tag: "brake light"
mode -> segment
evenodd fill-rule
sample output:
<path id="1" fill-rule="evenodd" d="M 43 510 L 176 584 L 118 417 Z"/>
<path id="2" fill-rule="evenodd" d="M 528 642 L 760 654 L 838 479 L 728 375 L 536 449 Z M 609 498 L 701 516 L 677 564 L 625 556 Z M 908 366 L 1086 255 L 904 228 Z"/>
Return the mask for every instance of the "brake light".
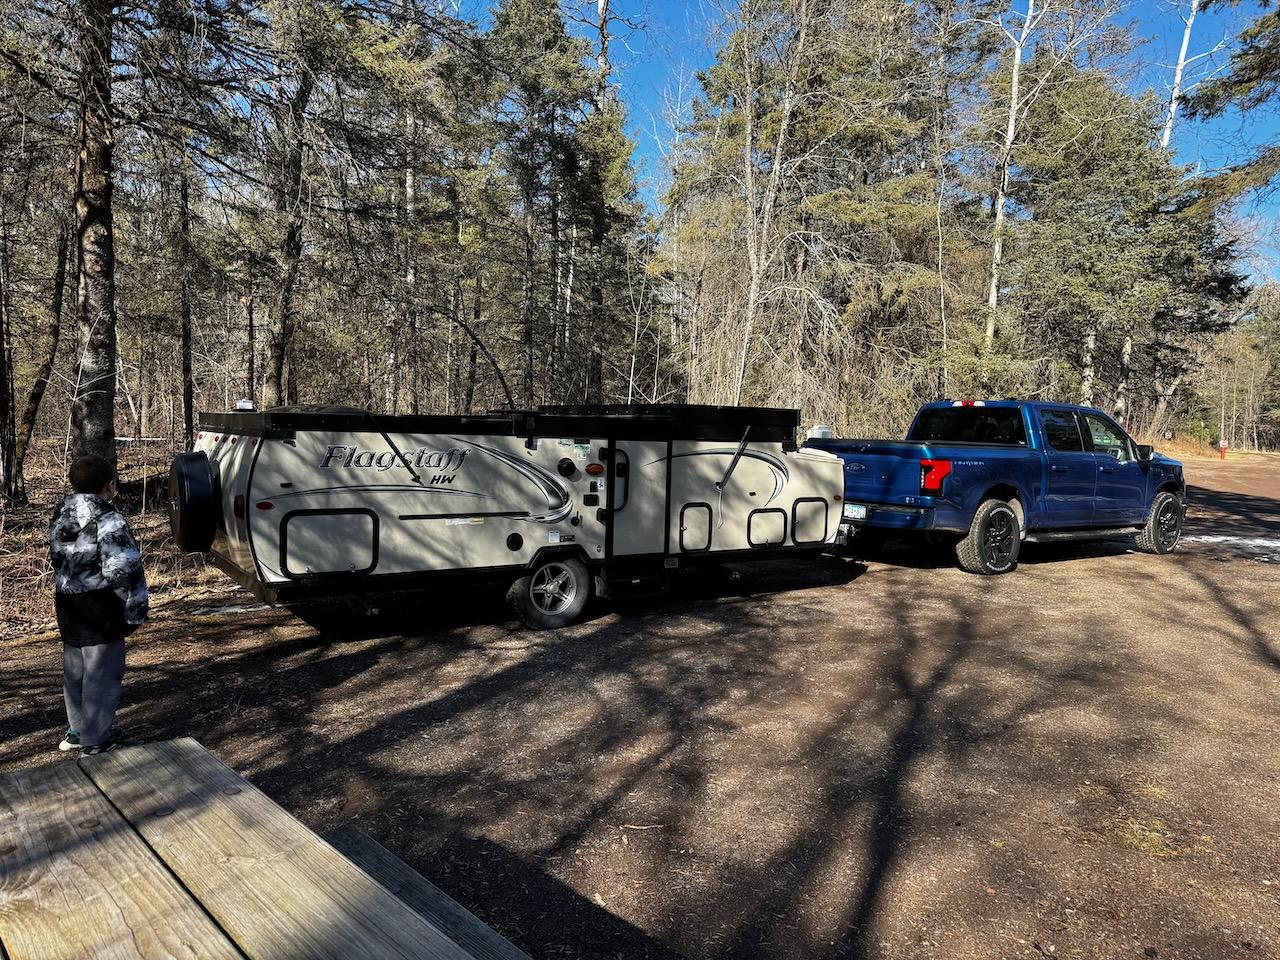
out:
<path id="1" fill-rule="evenodd" d="M 962 401 L 954 401 L 952 404 L 953 407 L 982 407 L 986 405 L 984 401 L 964 400 Z"/>
<path id="2" fill-rule="evenodd" d="M 920 490 L 922 494 L 934 494 L 942 492 L 944 479 L 952 473 L 952 464 L 950 460 L 942 459 L 920 459 Z"/>
<path id="3" fill-rule="evenodd" d="M 257 509 L 265 511 L 274 509 L 274 504 L 268 500 L 257 501 L 255 505 Z"/>
<path id="4" fill-rule="evenodd" d="M 246 510 L 246 499 L 244 494 L 238 494 L 234 496 L 233 505 L 233 513 L 235 518 L 240 519 L 244 518 Z"/>
<path id="5" fill-rule="evenodd" d="M 599 463 L 591 463 L 585 467 L 585 473 L 593 477 L 601 476 L 605 471 L 604 465 Z"/>

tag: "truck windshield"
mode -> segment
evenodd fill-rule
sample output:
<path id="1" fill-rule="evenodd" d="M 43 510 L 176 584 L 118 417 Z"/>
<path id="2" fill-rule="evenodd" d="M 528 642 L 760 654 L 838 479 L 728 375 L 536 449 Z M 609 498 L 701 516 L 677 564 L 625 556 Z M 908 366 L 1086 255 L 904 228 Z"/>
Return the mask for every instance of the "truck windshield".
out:
<path id="1" fill-rule="evenodd" d="M 1027 440 L 1021 408 L 1011 407 L 994 408 L 970 406 L 962 407 L 929 408 L 921 411 L 906 440 L 917 442 L 982 443 L 1016 446 L 1026 446 Z"/>

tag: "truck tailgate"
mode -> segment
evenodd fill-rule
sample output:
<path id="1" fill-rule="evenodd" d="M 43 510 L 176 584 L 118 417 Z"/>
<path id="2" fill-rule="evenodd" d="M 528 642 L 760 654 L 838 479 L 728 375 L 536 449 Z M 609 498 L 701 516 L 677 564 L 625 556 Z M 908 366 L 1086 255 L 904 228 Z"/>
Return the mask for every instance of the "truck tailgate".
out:
<path id="1" fill-rule="evenodd" d="M 847 501 L 875 504 L 903 504 L 909 501 L 919 502 L 920 492 L 921 459 L 928 456 L 927 447 L 919 443 L 871 440 L 816 440 L 809 440 L 807 445 L 836 454 L 844 461 L 845 477 L 845 497 Z"/>

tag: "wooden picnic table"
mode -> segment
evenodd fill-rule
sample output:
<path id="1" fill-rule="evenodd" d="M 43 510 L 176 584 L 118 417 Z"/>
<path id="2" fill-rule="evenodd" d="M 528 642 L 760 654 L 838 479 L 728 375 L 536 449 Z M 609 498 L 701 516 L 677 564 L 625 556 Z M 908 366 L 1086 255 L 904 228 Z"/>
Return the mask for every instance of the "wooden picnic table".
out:
<path id="1" fill-rule="evenodd" d="M 528 960 L 527 956 L 373 841 L 351 830 L 341 836 L 341 853 L 190 738 L 126 748 L 38 768 L 0 774 L 0 957 L 9 960 L 86 960 L 92 958 L 189 958 L 203 960 L 382 960 L 387 957 L 438 960 Z"/>

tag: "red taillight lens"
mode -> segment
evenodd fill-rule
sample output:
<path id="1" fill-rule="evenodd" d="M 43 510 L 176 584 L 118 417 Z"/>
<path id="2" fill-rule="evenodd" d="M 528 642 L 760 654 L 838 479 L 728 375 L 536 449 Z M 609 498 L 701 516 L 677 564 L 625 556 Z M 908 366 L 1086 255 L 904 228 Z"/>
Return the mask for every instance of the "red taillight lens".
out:
<path id="1" fill-rule="evenodd" d="M 920 459 L 920 489 L 922 494 L 936 494 L 942 491 L 944 479 L 952 472 L 952 465 L 950 460 L 940 459 Z"/>
<path id="2" fill-rule="evenodd" d="M 258 501 L 255 505 L 258 510 L 262 510 L 264 511 L 273 509 L 274 505 L 271 501 L 267 500 Z"/>
<path id="3" fill-rule="evenodd" d="M 606 471 L 603 465 L 599 463 L 590 463 L 585 468 L 585 473 L 593 477 L 597 477 L 601 475 Z"/>
<path id="4" fill-rule="evenodd" d="M 243 494 L 239 494 L 234 497 L 233 504 L 233 512 L 236 519 L 243 519 L 246 511 L 246 499 Z"/>

